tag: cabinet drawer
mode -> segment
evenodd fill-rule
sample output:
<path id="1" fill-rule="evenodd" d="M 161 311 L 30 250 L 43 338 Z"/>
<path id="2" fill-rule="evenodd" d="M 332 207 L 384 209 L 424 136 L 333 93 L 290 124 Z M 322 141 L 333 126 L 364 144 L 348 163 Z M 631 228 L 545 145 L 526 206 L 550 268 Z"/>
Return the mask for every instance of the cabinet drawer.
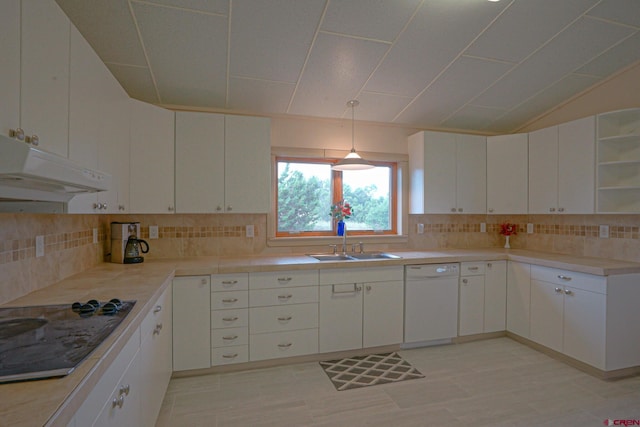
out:
<path id="1" fill-rule="evenodd" d="M 259 289 L 305 286 L 312 286 L 318 284 L 318 270 L 301 270 L 299 271 L 260 272 L 250 273 L 249 280 L 250 289 Z"/>
<path id="2" fill-rule="evenodd" d="M 485 275 L 485 269 L 486 263 L 484 262 L 461 262 L 460 275 L 462 276 L 481 275 Z"/>
<path id="3" fill-rule="evenodd" d="M 143 340 L 157 328 L 168 327 L 172 323 L 171 312 L 172 303 L 171 300 L 171 289 L 169 286 L 158 299 L 149 313 L 144 318 L 141 325 L 141 339 Z"/>
<path id="4" fill-rule="evenodd" d="M 248 345 L 248 327 L 238 327 L 240 328 L 213 329 L 211 333 L 211 342 L 213 348 L 224 347 L 239 345 Z"/>
<path id="5" fill-rule="evenodd" d="M 250 307 L 269 306 L 273 306 L 290 304 L 309 303 L 318 302 L 318 286 L 312 286 L 310 287 L 287 288 L 277 289 L 273 289 L 251 290 L 249 298 Z"/>
<path id="6" fill-rule="evenodd" d="M 318 327 L 318 303 L 311 303 L 309 304 L 295 304 L 283 306 L 271 307 L 261 307 L 251 308 L 250 317 L 250 328 L 252 333 L 261 333 L 316 328 Z"/>
<path id="7" fill-rule="evenodd" d="M 248 277 L 248 273 L 239 273 L 234 274 L 219 274 L 211 276 L 211 288 L 212 292 L 224 291 L 247 290 L 249 281 Z"/>
<path id="8" fill-rule="evenodd" d="M 247 345 L 239 345 L 237 346 L 232 346 L 221 348 L 216 348 L 212 349 L 211 364 L 212 366 L 246 362 L 249 360 L 249 353 Z"/>
<path id="9" fill-rule="evenodd" d="M 401 266 L 392 266 L 388 267 L 366 268 L 333 269 L 320 270 L 320 284 L 336 284 L 356 283 L 373 282 L 404 280 L 404 268 Z"/>
<path id="10" fill-rule="evenodd" d="M 248 291 L 229 291 L 227 292 L 219 292 L 211 293 L 211 309 L 215 310 L 233 308 L 244 308 L 248 307 Z"/>
<path id="11" fill-rule="evenodd" d="M 312 329 L 291 331 L 260 334 L 250 336 L 250 360 L 253 361 L 318 353 L 318 328 Z"/>
<path id="12" fill-rule="evenodd" d="M 211 328 L 215 329 L 239 327 L 245 327 L 249 325 L 249 317 L 248 308 L 244 308 L 240 309 L 214 310 L 211 314 Z"/>
<path id="13" fill-rule="evenodd" d="M 569 286 L 575 288 L 603 294 L 607 294 L 606 277 L 564 270 L 533 265 L 531 267 L 531 277 L 532 279 L 564 286 Z"/>

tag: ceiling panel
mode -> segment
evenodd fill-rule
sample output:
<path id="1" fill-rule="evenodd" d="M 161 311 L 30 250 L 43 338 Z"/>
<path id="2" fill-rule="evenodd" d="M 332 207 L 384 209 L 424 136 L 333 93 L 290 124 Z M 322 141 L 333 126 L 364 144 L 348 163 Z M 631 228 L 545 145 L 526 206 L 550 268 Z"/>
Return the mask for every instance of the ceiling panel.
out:
<path id="1" fill-rule="evenodd" d="M 322 25 L 322 30 L 392 42 L 398 35 L 421 2 L 420 0 L 389 1 L 385 0 L 331 0 L 329 4 Z"/>
<path id="2" fill-rule="evenodd" d="M 151 103 L 158 103 L 159 101 L 149 69 L 145 67 L 139 67 L 109 63 L 107 66 L 113 75 L 124 88 L 128 88 L 127 94 L 132 97 L 139 100 Z"/>
<path id="3" fill-rule="evenodd" d="M 401 123 L 415 124 L 426 123 L 433 125 L 438 125 L 450 115 L 470 101 L 512 68 L 512 64 L 502 62 L 485 60 L 463 56 L 454 62 L 448 70 L 441 76 L 404 111 L 395 121 Z"/>
<path id="4" fill-rule="evenodd" d="M 634 26 L 640 29 L 640 1 L 636 0 L 604 0 L 588 13 L 591 16 L 607 19 Z"/>
<path id="5" fill-rule="evenodd" d="M 483 30 L 501 10 L 500 3 L 482 2 L 467 0 L 456 1 L 455 13 L 452 13 L 452 0 L 434 0 L 424 4 L 409 25 L 407 29 L 399 38 L 393 48 L 367 84 L 365 90 L 408 96 L 414 96 L 421 91 L 475 38 L 478 32 Z M 456 29 L 452 34 L 451 29 Z"/>
<path id="6" fill-rule="evenodd" d="M 476 130 L 482 130 L 486 129 L 487 125 L 493 121 L 497 115 L 502 114 L 502 110 L 486 107 L 468 105 L 459 110 L 456 114 L 445 121 L 442 125 L 442 129 L 454 129 L 471 131 Z"/>
<path id="7" fill-rule="evenodd" d="M 388 44 L 321 33 L 315 41 L 306 69 L 301 79 L 288 112 L 292 114 L 328 117 L 341 117 L 345 109 L 346 102 L 357 95 L 369 76 L 371 71 L 380 60 L 388 48 Z"/>
<path id="8" fill-rule="evenodd" d="M 170 8 L 134 3 L 133 8 L 159 91 L 163 103 L 185 105 L 225 107 L 226 97 L 227 19 L 220 16 L 196 13 Z"/>
<path id="9" fill-rule="evenodd" d="M 358 120 L 381 122 L 391 122 L 394 117 L 411 101 L 411 98 L 396 96 L 392 95 L 368 92 L 364 91 L 358 97 L 360 104 L 355 112 L 356 118 Z M 351 111 L 349 109 L 345 111 L 345 117 L 351 117 Z"/>
<path id="10" fill-rule="evenodd" d="M 92 1 L 82 0 L 56 0 L 66 14 L 104 62 L 143 66 L 147 66 L 143 51 L 133 19 L 130 13 L 127 0 Z"/>
<path id="11" fill-rule="evenodd" d="M 555 83 L 569 73 L 581 67 L 591 59 L 631 34 L 634 30 L 628 27 L 613 24 L 590 18 L 582 18 L 560 34 L 474 101 L 474 105 L 480 105 L 508 109 L 515 106 L 534 95 L 538 92 Z"/>
<path id="12" fill-rule="evenodd" d="M 559 0 L 537 0 L 533 1 L 515 0 L 488 30 L 481 35 L 465 53 L 482 57 L 499 59 L 518 63 L 524 59 L 582 14 L 599 1 L 597 0 L 561 0 L 563 7 L 555 7 Z"/>
<path id="13" fill-rule="evenodd" d="M 324 9 L 324 4 L 315 0 L 271 0 L 267 2 L 260 0 L 244 0 L 233 3 L 231 30 L 231 40 L 230 71 L 231 75 L 295 83 L 298 79 Z"/>
<path id="14" fill-rule="evenodd" d="M 154 3 L 188 9 L 201 11 L 225 15 L 228 15 L 229 9 L 229 0 L 144 0 L 150 3 Z M 240 1 L 242 0 L 235 0 L 234 5 Z M 139 0 L 131 0 L 135 2 Z"/>
<path id="15" fill-rule="evenodd" d="M 606 77 L 617 71 L 626 67 L 632 64 L 638 60 L 637 53 L 640 52 L 640 30 L 632 36 L 624 40 L 604 53 L 577 70 L 576 72 L 581 73 L 588 74 L 593 76 Z"/>
<path id="16" fill-rule="evenodd" d="M 291 97 L 295 88 L 295 84 L 270 81 L 232 77 L 229 81 L 229 99 L 226 108 L 243 111 L 254 111 L 258 113 L 273 113 L 282 114 L 286 113 Z"/>

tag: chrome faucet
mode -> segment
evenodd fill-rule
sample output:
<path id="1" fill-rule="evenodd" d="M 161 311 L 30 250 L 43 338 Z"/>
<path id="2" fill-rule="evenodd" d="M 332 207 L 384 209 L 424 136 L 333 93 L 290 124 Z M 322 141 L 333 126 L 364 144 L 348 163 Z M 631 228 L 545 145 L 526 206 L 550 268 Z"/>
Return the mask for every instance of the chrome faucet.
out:
<path id="1" fill-rule="evenodd" d="M 347 227 L 345 222 L 343 230 L 343 238 L 342 249 L 342 253 L 345 254 L 347 253 Z"/>

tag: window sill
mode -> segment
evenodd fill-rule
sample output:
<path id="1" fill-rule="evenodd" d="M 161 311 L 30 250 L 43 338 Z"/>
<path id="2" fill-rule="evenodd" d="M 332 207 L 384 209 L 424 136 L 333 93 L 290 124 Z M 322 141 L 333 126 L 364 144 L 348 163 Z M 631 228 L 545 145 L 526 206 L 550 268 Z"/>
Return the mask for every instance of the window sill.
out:
<path id="1" fill-rule="evenodd" d="M 342 236 L 316 236 L 312 237 L 269 237 L 266 242 L 268 247 L 285 247 L 308 246 L 336 244 L 342 242 Z M 408 235 L 391 235 L 351 236 L 347 235 L 347 240 L 349 244 L 360 242 L 375 244 L 404 244 L 408 243 Z"/>

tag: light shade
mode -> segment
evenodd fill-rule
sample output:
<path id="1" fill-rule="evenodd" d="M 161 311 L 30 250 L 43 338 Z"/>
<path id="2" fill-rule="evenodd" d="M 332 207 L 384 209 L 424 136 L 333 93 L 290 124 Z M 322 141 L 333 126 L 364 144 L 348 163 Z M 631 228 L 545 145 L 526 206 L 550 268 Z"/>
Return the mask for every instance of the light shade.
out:
<path id="1" fill-rule="evenodd" d="M 362 170 L 374 168 L 375 166 L 359 156 L 356 151 L 354 145 L 354 125 L 355 121 L 354 116 L 354 108 L 359 105 L 359 101 L 355 100 L 351 100 L 346 103 L 352 108 L 352 147 L 350 152 L 343 159 L 331 167 L 334 170 L 341 171 L 358 170 Z"/>

